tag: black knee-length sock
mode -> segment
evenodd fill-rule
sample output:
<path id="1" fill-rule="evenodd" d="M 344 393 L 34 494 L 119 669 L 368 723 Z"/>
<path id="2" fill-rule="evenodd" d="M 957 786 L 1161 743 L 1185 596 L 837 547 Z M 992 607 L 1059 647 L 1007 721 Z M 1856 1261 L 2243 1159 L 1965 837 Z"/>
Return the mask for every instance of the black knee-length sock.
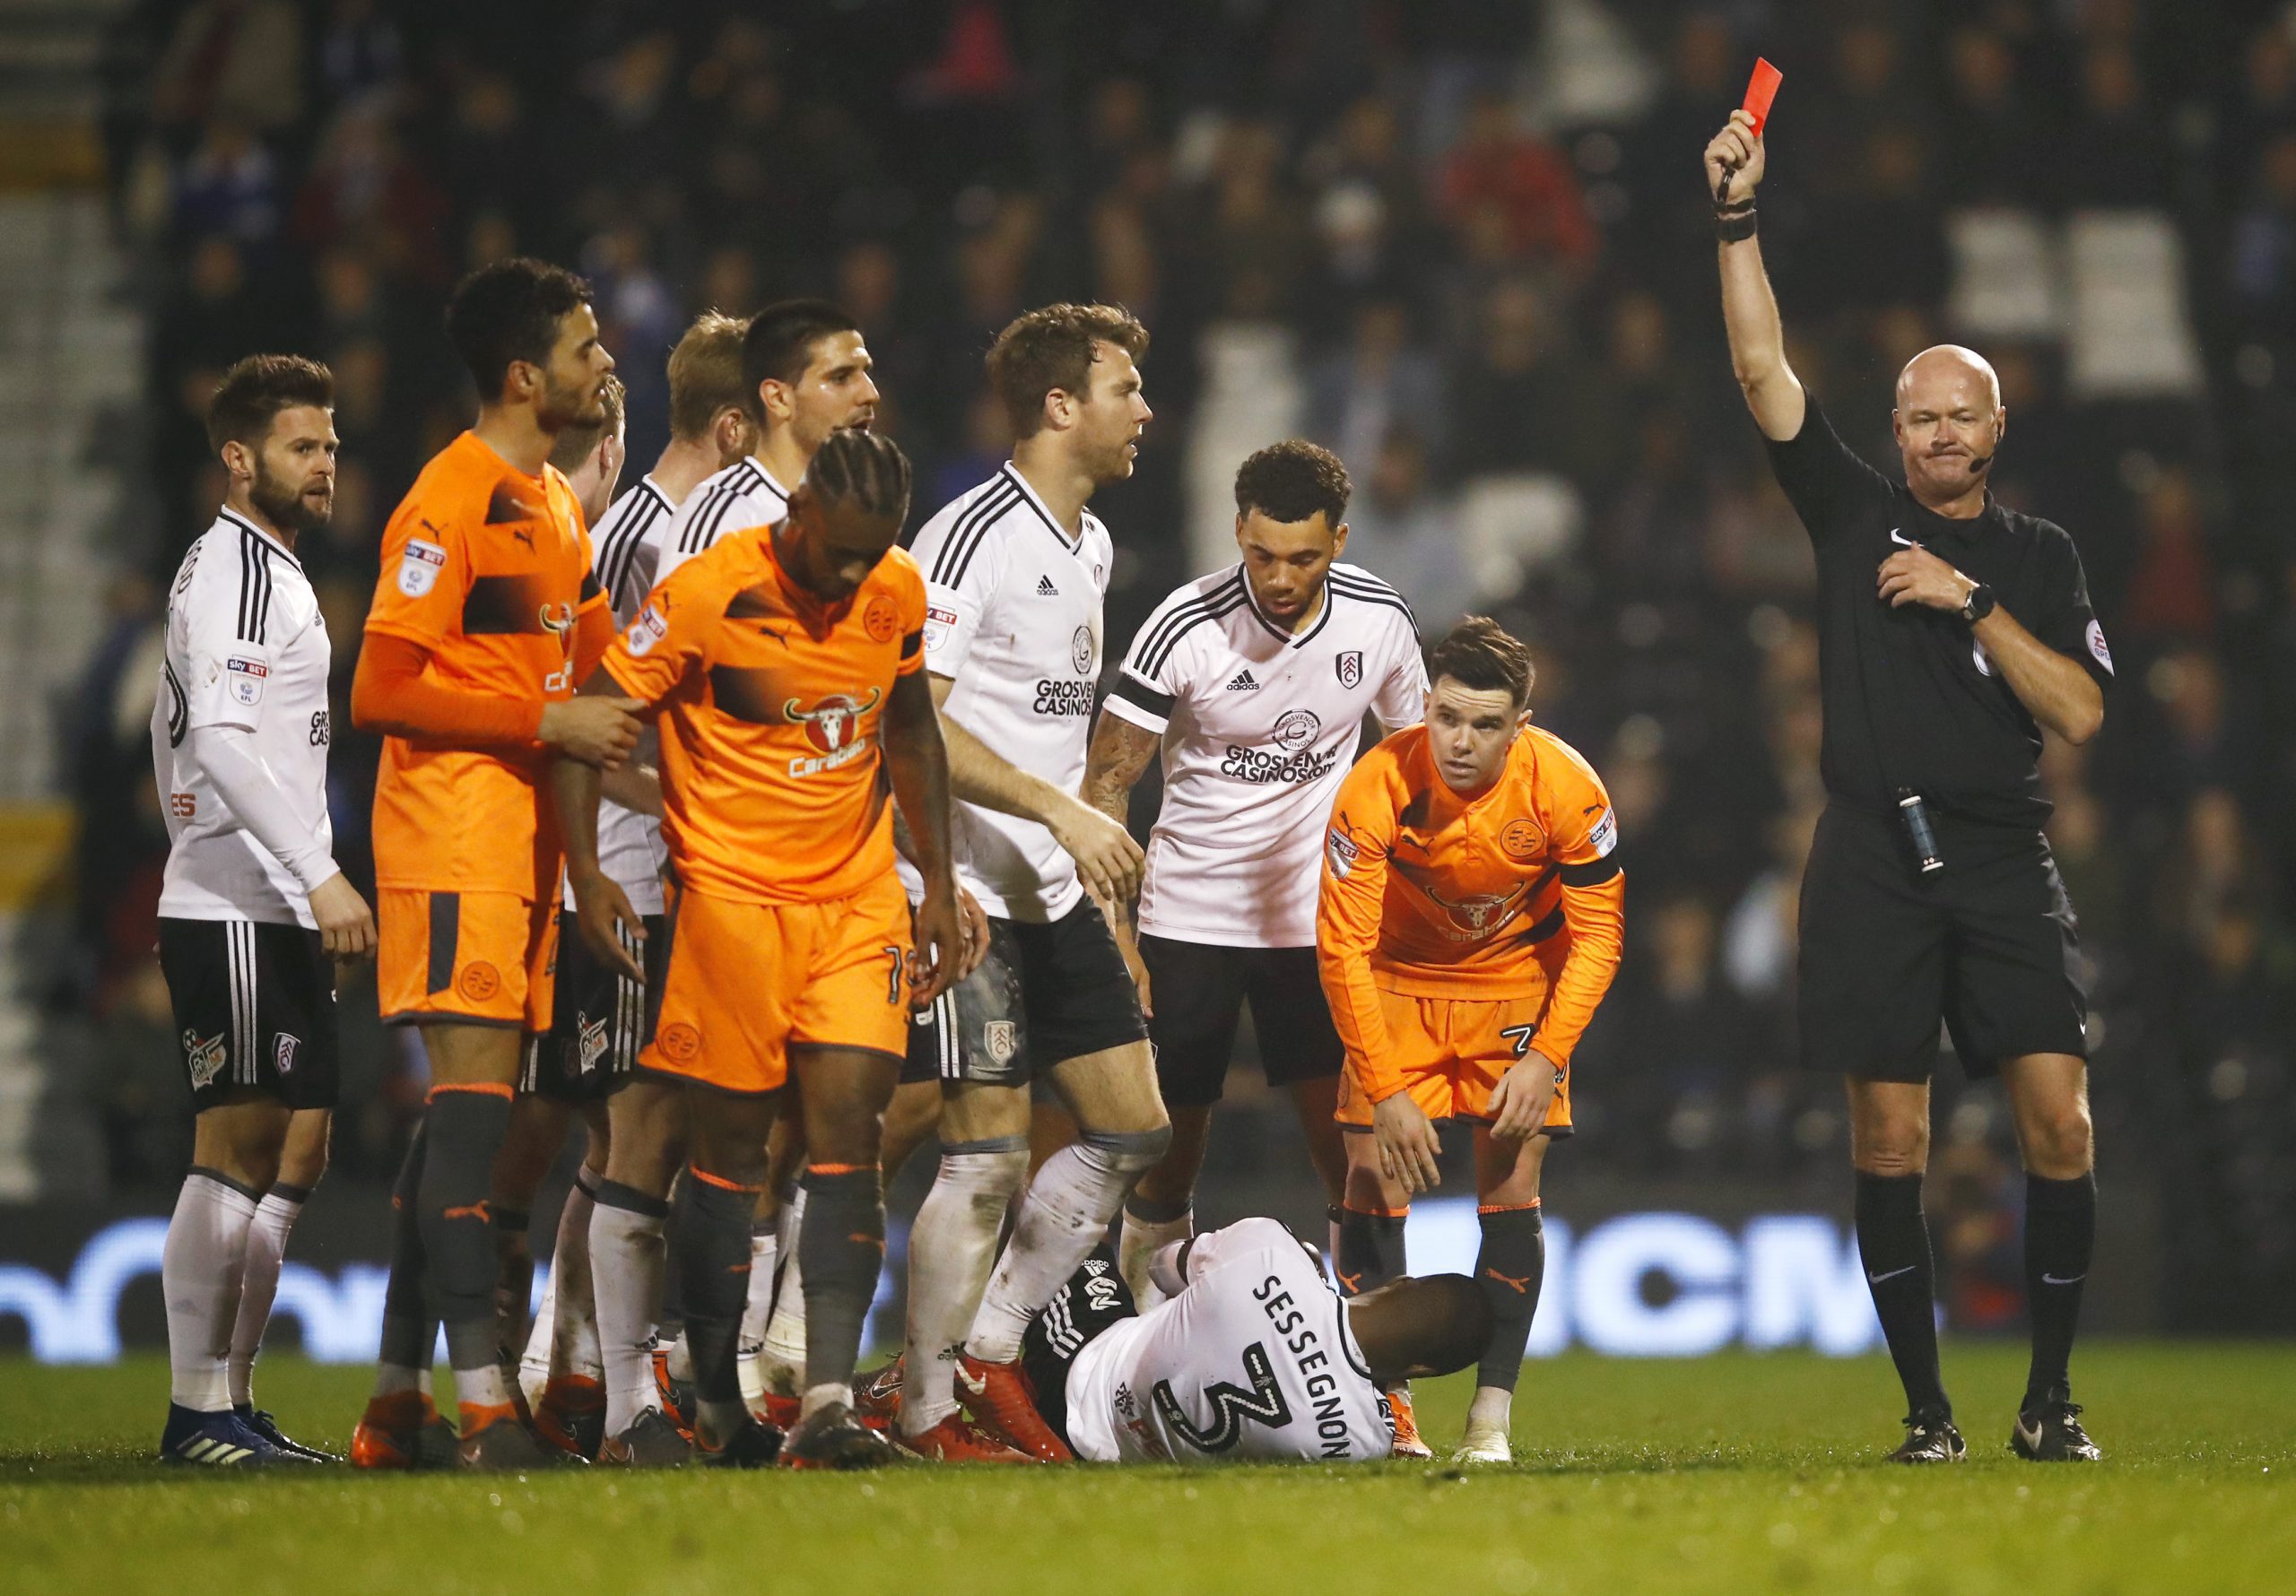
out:
<path id="1" fill-rule="evenodd" d="M 1952 1410 L 1942 1383 L 1936 1337 L 1933 1262 L 1921 1202 L 1922 1175 L 1885 1176 L 1860 1172 L 1856 1176 L 1855 1223 L 1861 1258 L 1874 1305 L 1912 1414 L 1951 1420 Z"/>
<path id="2" fill-rule="evenodd" d="M 2095 1232 L 2096 1191 L 2093 1171 L 2071 1180 L 2056 1180 L 2028 1174 L 2024 1256 L 2025 1275 L 2033 1348 L 2023 1408 L 2030 1409 L 2045 1400 L 2069 1398 L 2068 1366 L 2086 1276 L 2090 1270 Z"/>

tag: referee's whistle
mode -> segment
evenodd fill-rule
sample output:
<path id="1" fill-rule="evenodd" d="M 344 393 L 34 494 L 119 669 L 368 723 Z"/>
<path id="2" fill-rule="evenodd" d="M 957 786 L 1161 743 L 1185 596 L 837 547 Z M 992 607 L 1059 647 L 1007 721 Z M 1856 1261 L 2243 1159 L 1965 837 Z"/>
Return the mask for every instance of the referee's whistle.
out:
<path id="1" fill-rule="evenodd" d="M 1912 789 L 1900 789 L 1898 805 L 1921 873 L 1926 875 L 1942 869 L 1944 863 L 1931 820 L 1921 795 Z"/>

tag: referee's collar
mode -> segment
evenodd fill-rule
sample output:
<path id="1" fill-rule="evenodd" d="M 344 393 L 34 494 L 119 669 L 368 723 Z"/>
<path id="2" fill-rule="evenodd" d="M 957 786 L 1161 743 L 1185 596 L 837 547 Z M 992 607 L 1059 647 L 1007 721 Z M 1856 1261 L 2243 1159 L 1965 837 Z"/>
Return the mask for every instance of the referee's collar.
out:
<path id="1" fill-rule="evenodd" d="M 1909 486 L 1900 483 L 1908 505 L 1923 518 L 1923 525 L 1930 529 L 1931 540 L 1940 537 L 1964 539 L 1975 537 L 1981 532 L 1998 528 L 2006 523 L 2003 507 L 1988 485 L 1983 507 L 1975 517 L 1952 517 L 1943 516 L 1923 505 L 1912 493 Z"/>

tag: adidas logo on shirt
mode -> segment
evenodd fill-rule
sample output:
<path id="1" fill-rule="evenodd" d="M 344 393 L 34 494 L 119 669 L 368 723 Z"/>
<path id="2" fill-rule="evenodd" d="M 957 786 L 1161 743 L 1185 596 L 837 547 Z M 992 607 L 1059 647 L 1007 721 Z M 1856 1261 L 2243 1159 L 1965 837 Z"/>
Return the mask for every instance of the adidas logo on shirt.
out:
<path id="1" fill-rule="evenodd" d="M 1058 590 L 1048 576 L 1040 576 L 1039 579 L 1035 590 L 1039 596 L 1057 596 Z"/>
<path id="2" fill-rule="evenodd" d="M 1228 682 L 1225 690 L 1231 691 L 1240 691 L 1257 690 L 1259 685 L 1247 667 Z"/>

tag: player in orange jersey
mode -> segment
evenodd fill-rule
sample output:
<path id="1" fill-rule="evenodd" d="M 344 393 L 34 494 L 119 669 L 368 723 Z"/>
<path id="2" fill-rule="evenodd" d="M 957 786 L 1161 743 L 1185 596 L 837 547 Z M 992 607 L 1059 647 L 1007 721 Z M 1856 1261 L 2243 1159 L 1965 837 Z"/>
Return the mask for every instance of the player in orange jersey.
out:
<path id="1" fill-rule="evenodd" d="M 592 1253 L 599 1272 L 620 1268 L 657 1291 L 663 1220 L 681 1147 L 691 1146 L 675 1235 L 698 1401 L 694 1436 L 705 1461 L 740 1466 L 770 1462 L 782 1437 L 744 1405 L 735 1359 L 749 1274 L 752 1208 L 767 1174 L 766 1146 L 784 1087 L 798 1076 L 809 1158 L 798 1248 L 809 1287 L 805 1394 L 780 1456 L 796 1466 L 866 1468 L 891 1459 L 886 1444 L 853 1418 L 852 1371 L 883 1253 L 879 1129 L 905 1050 L 912 1004 L 929 1003 L 955 976 L 960 943 L 946 756 L 924 670 L 925 586 L 914 561 L 895 545 L 909 503 L 909 466 L 891 440 L 848 428 L 821 445 L 781 523 L 730 533 L 664 579 L 582 690 L 633 697 L 659 716 L 670 943 L 649 1040 L 617 1106 L 607 1175 L 596 1198 Z M 616 932 L 644 932 L 622 892 L 597 868 L 594 819 L 599 776 L 587 764 L 561 759 L 555 778 L 581 935 L 600 958 L 636 969 Z M 683 1462 L 688 1448 L 643 1391 L 632 1423 L 608 1435 L 601 1461 L 642 1465 Z M 899 802 L 926 889 L 914 916 L 896 875 L 889 791 Z"/>
<path id="2" fill-rule="evenodd" d="M 430 1069 L 430 1102 L 393 1198 L 398 1215 L 377 1389 L 353 1439 L 353 1462 L 372 1468 L 441 1462 L 436 1415 L 424 1391 L 436 1320 L 443 1320 L 456 1377 L 465 1466 L 522 1469 L 557 1455 L 520 1423 L 498 1355 L 489 1193 L 526 1034 L 547 1030 L 559 841 L 539 789 L 546 750 L 599 767 L 619 764 L 638 735 L 631 699 L 573 699 L 572 685 L 611 641 L 611 622 L 572 490 L 547 459 L 561 429 L 597 419 L 611 358 L 601 346 L 586 283 L 552 265 L 516 258 L 479 269 L 456 289 L 447 329 L 483 396 L 477 421 L 428 464 L 389 522 L 352 699 L 355 723 L 387 736 L 373 810 L 380 933 L 378 981 L 385 1020 L 420 1028 Z"/>
<path id="3" fill-rule="evenodd" d="M 1351 1293 L 1370 1289 L 1397 1272 L 1409 1196 L 1438 1184 L 1436 1120 L 1473 1120 L 1482 1243 L 1476 1271 L 1494 1308 L 1494 1334 L 1483 1359 L 1459 1460 L 1507 1461 L 1509 1410 L 1544 1271 L 1538 1182 L 1547 1148 L 1571 1131 L 1568 1071 L 1574 1047 L 1614 976 L 1622 952 L 1623 889 L 1608 796 L 1592 769 L 1569 744 L 1529 724 L 1530 658 L 1523 646 L 1486 618 L 1469 618 L 1431 649 L 1426 723 L 1392 734 L 1353 768 L 1336 798 L 1327 831 L 1318 924 L 1319 973 L 1347 1055 L 1337 1117 L 1351 1134 L 1338 1271 Z"/>

